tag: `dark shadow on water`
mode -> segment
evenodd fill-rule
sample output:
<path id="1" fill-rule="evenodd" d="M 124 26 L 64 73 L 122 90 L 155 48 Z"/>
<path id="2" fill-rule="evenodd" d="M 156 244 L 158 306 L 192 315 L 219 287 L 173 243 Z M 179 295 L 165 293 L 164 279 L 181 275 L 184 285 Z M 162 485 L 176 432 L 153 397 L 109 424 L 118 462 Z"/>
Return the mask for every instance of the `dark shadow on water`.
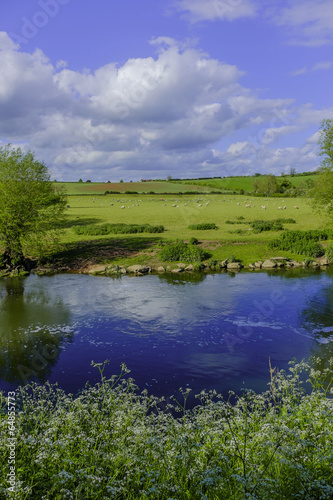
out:
<path id="1" fill-rule="evenodd" d="M 160 282 L 171 284 L 169 285 L 185 285 L 190 283 L 193 284 L 198 284 L 202 282 L 206 279 L 207 275 L 205 273 L 199 272 L 189 273 L 191 272 L 185 272 L 180 274 L 174 274 L 170 273 L 159 275 Z"/>
<path id="2" fill-rule="evenodd" d="M 68 324 L 71 316 L 70 311 L 59 297 L 55 299 L 41 288 L 25 292 L 25 278 L 7 278 L 0 281 L 0 379 L 7 382 L 22 384 L 32 379 L 44 382 L 50 375 L 54 366 L 59 358 L 60 351 L 64 343 L 72 342 L 73 334 L 66 329 L 60 327 L 61 325 Z"/>

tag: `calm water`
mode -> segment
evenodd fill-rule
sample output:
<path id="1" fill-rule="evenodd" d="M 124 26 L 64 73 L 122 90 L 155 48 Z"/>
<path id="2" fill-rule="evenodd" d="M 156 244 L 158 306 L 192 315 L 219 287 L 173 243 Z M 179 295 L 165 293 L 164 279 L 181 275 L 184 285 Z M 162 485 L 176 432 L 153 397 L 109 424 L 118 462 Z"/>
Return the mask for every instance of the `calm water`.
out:
<path id="1" fill-rule="evenodd" d="M 110 359 L 105 375 L 117 374 L 121 363 L 125 362 L 137 384 L 155 394 L 168 396 L 176 393 L 179 387 L 192 387 L 194 394 L 203 389 L 215 389 L 225 395 L 229 389 L 239 392 L 245 387 L 259 391 L 266 390 L 269 379 L 269 357 L 274 367 L 287 368 L 289 360 L 295 357 L 299 360 L 314 355 L 320 357 L 322 366 L 333 354 L 333 272 L 295 270 L 282 273 L 252 273 L 200 275 L 191 278 L 158 276 L 110 278 L 79 275 L 59 275 L 51 277 L 31 276 L 25 279 L 0 279 L 0 389 L 8 390 L 30 379 L 56 382 L 68 392 L 77 392 L 88 380 L 93 383 L 99 380 L 98 371 L 90 366 L 91 361 L 100 362 Z"/>

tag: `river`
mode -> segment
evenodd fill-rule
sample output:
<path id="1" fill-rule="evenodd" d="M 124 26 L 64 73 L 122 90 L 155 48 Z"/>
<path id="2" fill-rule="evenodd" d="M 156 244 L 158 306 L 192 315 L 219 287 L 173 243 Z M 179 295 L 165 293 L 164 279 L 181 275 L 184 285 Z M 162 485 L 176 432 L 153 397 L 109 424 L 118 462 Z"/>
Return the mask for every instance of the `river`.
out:
<path id="1" fill-rule="evenodd" d="M 290 359 L 318 357 L 316 365 L 322 368 L 333 354 L 333 271 L 308 270 L 300 269 L 281 272 L 242 272 L 235 274 L 154 275 L 116 278 L 69 274 L 41 277 L 32 275 L 24 279 L 0 279 L 0 388 L 6 391 L 31 380 L 56 382 L 67 392 L 77 392 L 88 381 L 92 384 L 100 379 L 99 371 L 91 366 L 91 361 L 100 362 L 110 360 L 103 373 L 107 376 L 119 373 L 121 362 L 126 364 L 140 389 L 146 389 L 157 396 L 176 394 L 180 387 L 192 389 L 193 393 L 213 389 L 226 396 L 230 390 L 240 393 L 243 389 L 266 390 L 269 379 L 269 362 L 280 369 L 287 369 Z"/>

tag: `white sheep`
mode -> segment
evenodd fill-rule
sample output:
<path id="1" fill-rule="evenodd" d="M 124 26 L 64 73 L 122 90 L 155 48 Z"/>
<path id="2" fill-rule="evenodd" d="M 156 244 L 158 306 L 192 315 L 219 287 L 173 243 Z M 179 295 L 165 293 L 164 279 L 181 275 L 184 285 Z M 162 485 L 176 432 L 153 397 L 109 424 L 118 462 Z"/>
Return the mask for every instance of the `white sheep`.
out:
<path id="1" fill-rule="evenodd" d="M 299 209 L 299 207 L 298 206 L 294 206 L 294 209 Z"/>
<path id="2" fill-rule="evenodd" d="M 125 208 L 124 204 L 122 207 L 121 205 L 121 209 L 125 209 Z"/>

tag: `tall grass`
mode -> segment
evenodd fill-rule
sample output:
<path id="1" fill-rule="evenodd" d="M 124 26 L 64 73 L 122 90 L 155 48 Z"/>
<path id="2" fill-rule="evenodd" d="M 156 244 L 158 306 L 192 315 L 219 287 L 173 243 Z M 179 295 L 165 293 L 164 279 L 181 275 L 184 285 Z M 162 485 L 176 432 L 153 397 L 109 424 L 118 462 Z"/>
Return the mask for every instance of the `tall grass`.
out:
<path id="1" fill-rule="evenodd" d="M 17 399 L 19 410 L 16 416 L 17 437 L 16 450 L 17 489 L 13 496 L 8 492 L 7 473 L 8 450 L 6 446 L 7 420 L 4 411 L 4 393 L 1 394 L 0 449 L 2 467 L 0 474 L 0 497 L 20 499 L 129 499 L 186 500 L 207 499 L 211 500 L 230 499 L 331 499 L 333 495 L 333 402 L 330 398 L 333 372 L 333 358 L 328 368 L 321 371 L 315 370 L 314 365 L 304 362 L 291 364 L 289 373 L 272 369 L 269 390 L 262 394 L 247 392 L 232 404 L 214 393 L 201 392 L 198 396 L 198 406 L 191 410 L 185 409 L 189 390 L 183 391 L 183 400 L 173 405 L 165 405 L 164 401 L 137 390 L 132 379 L 123 377 L 128 370 L 123 365 L 121 375 L 107 379 L 103 376 L 104 364 L 95 364 L 101 373 L 101 382 L 92 387 L 87 386 L 78 396 L 67 395 L 55 386 L 32 384 L 19 389 Z M 312 389 L 306 393 L 302 383 L 305 374 Z"/>

